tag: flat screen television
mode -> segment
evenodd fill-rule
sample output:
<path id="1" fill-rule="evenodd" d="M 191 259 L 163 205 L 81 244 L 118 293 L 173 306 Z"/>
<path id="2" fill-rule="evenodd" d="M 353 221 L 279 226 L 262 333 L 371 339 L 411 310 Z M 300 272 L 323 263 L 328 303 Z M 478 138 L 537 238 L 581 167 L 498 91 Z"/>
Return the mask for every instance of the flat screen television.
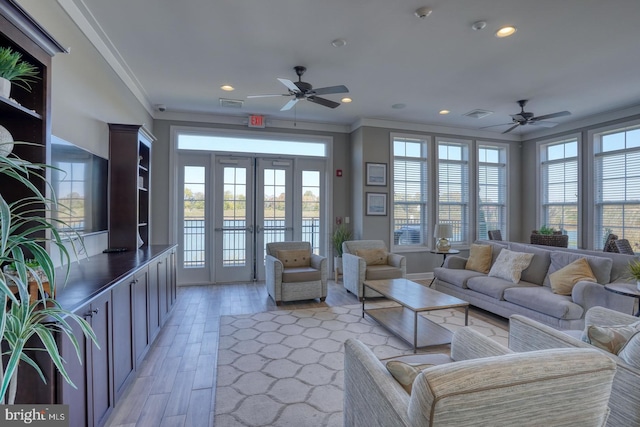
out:
<path id="1" fill-rule="evenodd" d="M 108 231 L 108 160 L 92 153 L 60 138 L 51 136 L 51 163 L 54 168 L 51 172 L 51 184 L 59 205 L 52 215 L 56 227 L 62 232 L 75 232 L 81 235 Z"/>

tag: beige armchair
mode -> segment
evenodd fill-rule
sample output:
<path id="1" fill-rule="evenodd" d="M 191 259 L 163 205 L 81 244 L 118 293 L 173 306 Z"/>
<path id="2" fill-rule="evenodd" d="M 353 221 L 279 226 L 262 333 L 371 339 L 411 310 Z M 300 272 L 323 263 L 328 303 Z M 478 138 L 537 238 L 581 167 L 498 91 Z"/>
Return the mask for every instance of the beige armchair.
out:
<path id="1" fill-rule="evenodd" d="M 603 427 L 607 419 L 609 398 L 616 366 L 610 358 L 593 349 L 555 349 L 524 353 L 515 353 L 470 328 L 461 328 L 454 333 L 450 355 L 424 354 L 397 358 L 406 363 L 417 365 L 428 364 L 413 380 L 411 393 L 387 371 L 386 363 L 379 360 L 367 346 L 355 339 L 348 339 L 345 344 L 344 379 L 344 427 L 398 427 L 421 426 L 441 427 L 512 426 L 546 426 Z M 400 379 L 406 384 L 412 380 L 408 375 Z"/>
<path id="2" fill-rule="evenodd" d="M 380 240 L 356 240 L 343 242 L 343 280 L 344 286 L 348 292 L 353 293 L 360 301 L 363 296 L 363 282 L 367 280 L 405 278 L 406 274 L 406 261 L 405 257 L 397 254 L 389 253 L 384 241 Z M 367 288 L 366 297 L 382 296 L 380 294 Z"/>
<path id="3" fill-rule="evenodd" d="M 282 301 L 294 301 L 319 298 L 322 302 L 326 299 L 327 291 L 327 258 L 312 253 L 310 242 L 275 242 L 266 244 L 267 255 L 265 259 L 266 281 L 267 291 L 276 304 L 280 305 Z"/>

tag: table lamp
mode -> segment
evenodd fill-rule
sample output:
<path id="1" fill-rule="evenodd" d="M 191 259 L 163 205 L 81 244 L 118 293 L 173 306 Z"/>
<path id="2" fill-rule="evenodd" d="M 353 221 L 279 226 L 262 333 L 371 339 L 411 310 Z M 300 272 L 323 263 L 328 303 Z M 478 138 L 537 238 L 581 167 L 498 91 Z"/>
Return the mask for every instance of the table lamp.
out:
<path id="1" fill-rule="evenodd" d="M 453 237 L 452 228 L 452 224 L 439 223 L 435 225 L 434 236 L 437 239 L 436 246 L 437 251 L 442 252 L 448 251 L 451 247 L 450 241 L 447 239 Z"/>

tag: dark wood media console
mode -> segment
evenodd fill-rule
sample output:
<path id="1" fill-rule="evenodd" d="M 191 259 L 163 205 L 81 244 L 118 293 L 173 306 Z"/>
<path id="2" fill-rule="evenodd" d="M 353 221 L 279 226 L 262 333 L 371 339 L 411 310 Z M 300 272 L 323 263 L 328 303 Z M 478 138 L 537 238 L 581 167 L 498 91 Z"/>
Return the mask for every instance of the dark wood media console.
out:
<path id="1" fill-rule="evenodd" d="M 57 287 L 56 300 L 66 309 L 82 316 L 90 323 L 98 338 L 100 349 L 85 339 L 78 327 L 75 335 L 83 351 L 82 363 L 78 361 L 72 343 L 62 335 L 57 338 L 61 354 L 67 363 L 65 367 L 77 388 L 70 386 L 55 369 L 50 359 L 44 354 L 35 357 L 48 380 L 45 385 L 32 368 L 23 363 L 20 369 L 18 395 L 15 403 L 70 404 L 70 426 L 102 426 L 133 378 L 149 348 L 158 334 L 176 301 L 176 245 L 152 245 L 133 251 L 95 255 L 74 263 L 66 287 Z M 41 346 L 37 339 L 32 341 L 32 346 Z M 61 272 L 56 280 L 63 279 Z"/>

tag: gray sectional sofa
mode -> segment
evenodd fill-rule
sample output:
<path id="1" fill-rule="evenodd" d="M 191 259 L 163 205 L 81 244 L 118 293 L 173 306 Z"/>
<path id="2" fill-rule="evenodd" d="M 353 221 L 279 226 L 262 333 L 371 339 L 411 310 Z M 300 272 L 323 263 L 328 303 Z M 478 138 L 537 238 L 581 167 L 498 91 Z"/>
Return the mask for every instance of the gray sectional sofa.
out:
<path id="1" fill-rule="evenodd" d="M 471 270 L 465 269 L 467 259 L 460 256 L 448 256 L 443 266 L 434 270 L 435 286 L 437 290 L 462 299 L 475 306 L 507 318 L 514 314 L 521 314 L 558 329 L 583 329 L 586 310 L 594 306 L 601 306 L 625 313 L 632 313 L 635 299 L 604 290 L 605 283 L 629 281 L 627 270 L 629 261 L 637 257 L 615 253 L 581 250 L 533 245 L 513 242 L 479 241 L 475 243 L 492 245 L 492 266 L 503 247 L 518 252 L 534 253 L 531 263 L 522 273 L 520 282 L 516 283 Z M 579 281 L 574 287 L 570 296 L 554 294 L 549 284 L 547 274 L 551 265 L 566 264 L 580 257 L 586 258 L 598 282 Z"/>

